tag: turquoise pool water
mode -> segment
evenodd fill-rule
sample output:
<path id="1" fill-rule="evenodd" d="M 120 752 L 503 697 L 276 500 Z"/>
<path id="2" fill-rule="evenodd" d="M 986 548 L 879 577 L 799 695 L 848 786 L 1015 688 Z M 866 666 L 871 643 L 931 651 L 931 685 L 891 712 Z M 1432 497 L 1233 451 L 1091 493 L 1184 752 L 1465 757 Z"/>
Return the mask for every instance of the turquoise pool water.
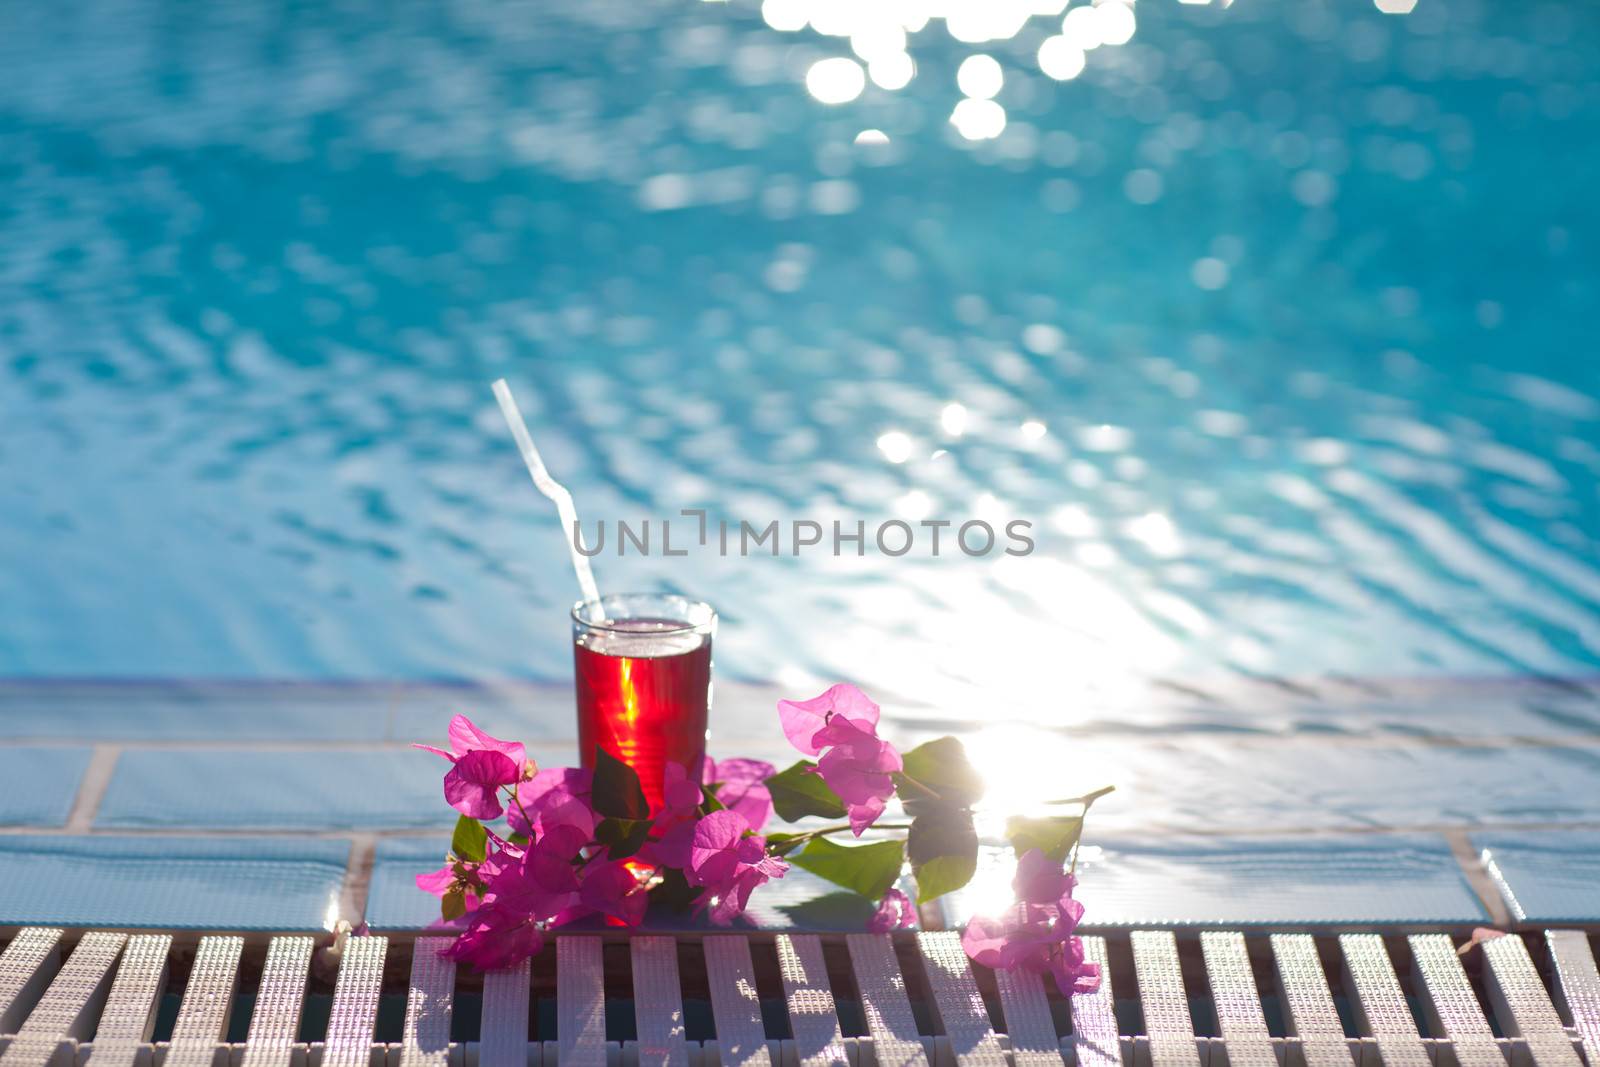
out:
<path id="1" fill-rule="evenodd" d="M 486 386 L 507 375 L 586 518 L 662 518 L 696 506 L 729 520 L 1013 517 L 1033 521 L 1038 550 L 1027 558 L 953 556 L 597 559 L 604 587 L 690 590 L 721 608 L 720 675 L 805 685 L 841 676 L 940 706 L 1122 706 L 1162 681 L 1197 688 L 1268 677 L 1316 688 L 1327 678 L 1593 677 L 1600 662 L 1600 366 L 1593 349 L 1600 13 L 1583 5 L 1421 4 L 1401 17 L 1358 3 L 1143 4 L 1131 43 L 1094 49 L 1077 80 L 1052 82 L 1033 57 L 1059 20 L 1037 16 L 1010 39 L 961 45 L 936 20 L 909 38 L 917 73 L 908 86 L 828 107 L 803 85 L 812 60 L 851 53 L 847 39 L 771 29 L 752 3 L 325 5 L 90 3 L 12 6 L 0 16 L 0 405 L 1 674 L 20 677 L 561 678 L 569 672 L 564 610 L 575 594 L 552 511 L 527 485 Z M 950 124 L 959 61 L 980 51 L 1001 61 L 1008 124 L 998 140 L 965 142 Z M 870 127 L 889 145 L 853 144 Z"/>
<path id="2" fill-rule="evenodd" d="M 238 923 L 253 897 L 226 876 L 237 832 L 307 840 L 267 850 L 265 884 L 289 886 L 280 925 L 361 916 L 367 890 L 390 922 L 412 915 L 405 882 L 443 820 L 429 773 L 398 750 L 465 705 L 548 760 L 571 759 L 567 607 L 576 593 L 553 510 L 530 487 L 488 389 L 509 378 L 551 465 L 590 521 L 659 521 L 701 507 L 713 522 L 1030 521 L 1033 554 L 779 554 L 598 557 L 603 588 L 682 590 L 719 607 L 717 739 L 772 757 L 771 700 L 849 678 L 883 697 L 897 739 L 961 732 L 1006 804 L 1025 809 L 1062 777 L 1123 787 L 1105 808 L 1104 886 L 1139 885 L 1101 909 L 1145 921 L 1265 891 L 1307 920 L 1423 917 L 1468 922 L 1501 885 L 1511 915 L 1591 918 L 1600 753 L 1600 383 L 1592 313 L 1600 303 L 1600 9 L 1580 4 L 1372 3 L 1138 1 L 1132 39 L 1091 49 L 1077 78 L 1046 77 L 1037 55 L 1063 18 L 974 4 L 932 21 L 906 38 L 916 77 L 830 106 L 850 40 L 791 26 L 801 0 L 485 3 L 68 2 L 0 6 L 0 720 L 0 852 L 0 917 L 133 920 Z M 953 123 L 960 65 L 982 53 L 1004 74 L 994 104 L 963 105 L 969 141 Z M 104 900 L 81 873 L 112 860 L 153 880 Z M 1149 898 L 1149 887 L 1198 869 L 1211 896 Z M 1274 888 L 1250 872 L 1303 870 L 1308 882 Z M 1389 902 L 1342 901 L 1350 876 Z M 873 55 L 898 44 L 892 32 L 856 42 Z M 824 27 L 856 8 L 815 4 Z M 114 858 L 79 834 L 120 838 Z M 1410 859 L 1375 874 L 1374 853 Z"/>

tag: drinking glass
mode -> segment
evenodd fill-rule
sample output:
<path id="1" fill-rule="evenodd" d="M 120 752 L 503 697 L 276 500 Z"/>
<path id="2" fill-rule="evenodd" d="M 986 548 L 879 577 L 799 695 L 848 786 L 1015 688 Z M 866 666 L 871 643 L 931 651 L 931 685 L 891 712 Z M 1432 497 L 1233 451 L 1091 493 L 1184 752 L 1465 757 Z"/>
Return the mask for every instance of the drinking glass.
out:
<path id="1" fill-rule="evenodd" d="M 577 603 L 572 611 L 579 745 L 583 767 L 594 767 L 596 745 L 635 769 L 653 812 L 661 808 L 666 763 L 675 761 L 697 776 L 705 749 L 711 688 L 712 647 L 717 617 L 709 605 L 680 596 L 664 594 L 617 594 Z"/>

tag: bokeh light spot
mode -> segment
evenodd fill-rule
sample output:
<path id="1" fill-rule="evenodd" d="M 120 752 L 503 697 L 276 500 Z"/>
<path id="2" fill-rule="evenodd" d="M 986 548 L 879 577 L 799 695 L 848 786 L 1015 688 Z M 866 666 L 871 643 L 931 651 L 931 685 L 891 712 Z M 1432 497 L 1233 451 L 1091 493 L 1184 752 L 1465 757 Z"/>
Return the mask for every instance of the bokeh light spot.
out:
<path id="1" fill-rule="evenodd" d="M 1005 110 L 993 100 L 967 98 L 958 103 L 952 113 L 950 120 L 962 137 L 971 140 L 983 140 L 995 138 L 1004 130 L 1007 121 Z"/>
<path id="2" fill-rule="evenodd" d="M 848 57 L 834 57 L 818 61 L 811 66 L 806 75 L 806 87 L 813 97 L 822 103 L 835 105 L 849 102 L 857 98 L 865 87 L 866 77 L 860 65 Z"/>
<path id="3" fill-rule="evenodd" d="M 1045 39 L 1038 49 L 1038 62 L 1043 73 L 1056 80 L 1069 80 L 1075 78 L 1086 68 L 1086 54 L 1081 47 L 1065 36 L 1055 35 Z"/>
<path id="4" fill-rule="evenodd" d="M 964 95 L 976 99 L 991 99 L 997 95 L 1003 86 L 1004 76 L 1001 66 L 993 57 L 985 54 L 969 56 L 960 66 L 957 75 L 957 84 Z"/>

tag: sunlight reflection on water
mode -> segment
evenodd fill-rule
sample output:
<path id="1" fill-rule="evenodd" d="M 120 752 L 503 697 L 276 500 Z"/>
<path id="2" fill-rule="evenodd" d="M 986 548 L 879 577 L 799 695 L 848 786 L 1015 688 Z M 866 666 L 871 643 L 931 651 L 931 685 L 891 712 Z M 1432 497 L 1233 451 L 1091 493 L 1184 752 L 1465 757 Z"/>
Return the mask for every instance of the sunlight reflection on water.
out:
<path id="1" fill-rule="evenodd" d="M 554 469 L 589 518 L 661 518 L 697 506 L 729 519 L 1027 518 L 1039 543 L 1033 556 L 601 558 L 606 588 L 670 586 L 713 601 L 725 617 L 718 672 L 803 689 L 842 677 L 959 715 L 1071 724 L 1139 715 L 1152 693 L 1350 678 L 1592 676 L 1600 665 L 1600 378 L 1586 352 L 1596 283 L 1594 197 L 1568 146 L 1593 143 L 1600 26 L 1586 8 L 1424 4 L 1402 17 L 1322 5 L 956 5 L 927 27 L 928 6 L 805 3 L 492 5 L 464 2 L 374 13 L 336 5 L 220 4 L 181 19 L 162 4 L 75 5 L 0 13 L 0 142 L 9 161 L 0 260 L 0 547 L 10 628 L 0 654 L 4 674 L 565 678 L 569 579 L 553 521 L 527 487 L 483 383 L 510 377 Z M 900 31 L 853 21 L 893 9 Z"/>

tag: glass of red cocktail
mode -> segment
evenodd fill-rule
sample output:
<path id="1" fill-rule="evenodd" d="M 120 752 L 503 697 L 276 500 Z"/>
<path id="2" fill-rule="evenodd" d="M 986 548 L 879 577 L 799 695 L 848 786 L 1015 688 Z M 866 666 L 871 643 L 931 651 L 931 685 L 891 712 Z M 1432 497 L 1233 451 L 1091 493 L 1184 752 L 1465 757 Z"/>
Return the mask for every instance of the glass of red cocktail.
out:
<path id="1" fill-rule="evenodd" d="M 579 744 L 583 766 L 593 768 L 597 745 L 635 769 L 652 810 L 660 810 L 666 763 L 678 762 L 696 776 L 705 750 L 711 687 L 711 654 L 717 616 L 708 604 L 669 594 L 616 594 L 576 604 L 572 610 Z"/>

